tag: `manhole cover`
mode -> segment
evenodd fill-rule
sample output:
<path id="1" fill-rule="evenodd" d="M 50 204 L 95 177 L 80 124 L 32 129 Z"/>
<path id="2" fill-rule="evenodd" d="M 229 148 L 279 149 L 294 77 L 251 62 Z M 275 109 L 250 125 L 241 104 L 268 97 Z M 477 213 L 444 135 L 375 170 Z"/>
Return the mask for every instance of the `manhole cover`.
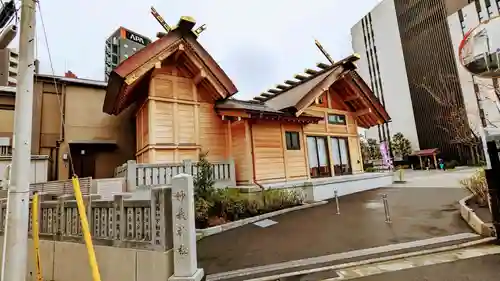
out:
<path id="1" fill-rule="evenodd" d="M 365 203 L 365 208 L 370 209 L 377 209 L 382 208 L 384 207 L 383 203 L 377 202 L 367 202 L 369 203 Z"/>
<path id="2" fill-rule="evenodd" d="M 262 220 L 254 223 L 254 225 L 258 226 L 262 228 L 265 228 L 271 226 L 275 224 L 277 224 L 277 222 L 269 219 L 264 219 L 266 220 Z"/>

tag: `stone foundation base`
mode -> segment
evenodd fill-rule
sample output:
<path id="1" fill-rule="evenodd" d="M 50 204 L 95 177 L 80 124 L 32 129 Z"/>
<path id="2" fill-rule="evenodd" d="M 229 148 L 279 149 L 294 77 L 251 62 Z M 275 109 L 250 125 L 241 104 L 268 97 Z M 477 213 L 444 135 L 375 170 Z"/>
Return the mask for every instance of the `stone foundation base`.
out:
<path id="1" fill-rule="evenodd" d="M 204 276 L 204 270 L 199 268 L 198 268 L 194 274 L 192 275 L 194 276 L 186 277 L 178 277 L 174 276 L 174 275 L 169 278 L 168 281 L 201 281 Z"/>

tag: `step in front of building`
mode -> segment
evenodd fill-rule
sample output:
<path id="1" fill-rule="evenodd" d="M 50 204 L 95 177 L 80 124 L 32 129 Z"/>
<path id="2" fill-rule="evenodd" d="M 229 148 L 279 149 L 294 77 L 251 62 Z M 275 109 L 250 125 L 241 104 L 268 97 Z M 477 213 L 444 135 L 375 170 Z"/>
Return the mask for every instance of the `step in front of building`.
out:
<path id="1" fill-rule="evenodd" d="M 478 235 L 471 233 L 462 233 L 452 235 L 396 244 L 364 249 L 299 260 L 232 271 L 208 275 L 206 280 L 213 281 L 237 281 L 250 280 L 254 281 L 277 280 L 320 280 L 329 279 L 337 277 L 334 268 L 343 266 L 356 265 L 357 263 L 374 260 L 396 258 L 400 256 L 436 251 L 466 247 L 484 243 L 491 240 L 485 239 Z"/>

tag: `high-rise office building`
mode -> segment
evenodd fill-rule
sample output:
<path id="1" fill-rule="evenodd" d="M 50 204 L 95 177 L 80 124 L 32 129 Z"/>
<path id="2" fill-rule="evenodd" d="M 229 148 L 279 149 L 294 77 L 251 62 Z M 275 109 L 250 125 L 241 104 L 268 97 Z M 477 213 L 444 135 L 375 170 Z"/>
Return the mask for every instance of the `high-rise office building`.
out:
<path id="1" fill-rule="evenodd" d="M 119 27 L 106 41 L 105 46 L 105 81 L 107 81 L 110 73 L 115 67 L 142 48 L 151 43 L 151 39 L 136 33 L 127 29 L 123 27 Z"/>
<path id="2" fill-rule="evenodd" d="M 371 82 L 371 86 L 393 119 L 391 123 L 370 129 L 367 133 L 367 137 L 390 141 L 390 136 L 399 132 L 403 133 L 412 143 L 414 150 L 421 149 L 439 148 L 444 158 L 467 161 L 471 152 L 467 145 L 456 141 L 456 125 L 439 116 L 447 115 L 450 109 L 441 101 L 451 101 L 459 108 L 465 108 L 464 97 L 461 88 L 455 49 L 452 42 L 447 17 L 472 2 L 468 0 L 384 0 L 351 29 L 353 49 L 362 56 L 358 64 L 360 74 L 366 80 Z M 463 126 L 462 130 L 467 130 L 467 126 Z"/>
<path id="3" fill-rule="evenodd" d="M 19 61 L 19 55 L 16 49 L 10 48 L 6 48 L 4 49 L 0 49 L 0 86 L 16 86 L 17 84 L 18 67 Z"/>

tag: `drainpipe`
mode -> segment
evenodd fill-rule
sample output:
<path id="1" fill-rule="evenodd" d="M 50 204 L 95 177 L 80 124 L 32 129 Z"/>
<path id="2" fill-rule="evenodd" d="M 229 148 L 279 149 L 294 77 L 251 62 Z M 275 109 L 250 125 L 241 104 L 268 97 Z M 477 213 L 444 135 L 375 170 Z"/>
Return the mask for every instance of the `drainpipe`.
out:
<path id="1" fill-rule="evenodd" d="M 265 187 L 256 180 L 256 175 L 255 160 L 254 145 L 253 136 L 253 132 L 252 123 L 249 121 L 247 121 L 250 127 L 250 131 L 251 149 L 252 164 L 253 174 L 253 180 L 254 184 L 258 186 L 261 190 L 262 199 L 265 206 L 265 203 L 266 205 L 264 194 Z"/>
<path id="2" fill-rule="evenodd" d="M 59 178 L 59 159 L 60 147 L 61 141 L 59 140 L 56 141 L 55 156 L 55 168 L 54 179 L 52 180 L 58 180 Z"/>

